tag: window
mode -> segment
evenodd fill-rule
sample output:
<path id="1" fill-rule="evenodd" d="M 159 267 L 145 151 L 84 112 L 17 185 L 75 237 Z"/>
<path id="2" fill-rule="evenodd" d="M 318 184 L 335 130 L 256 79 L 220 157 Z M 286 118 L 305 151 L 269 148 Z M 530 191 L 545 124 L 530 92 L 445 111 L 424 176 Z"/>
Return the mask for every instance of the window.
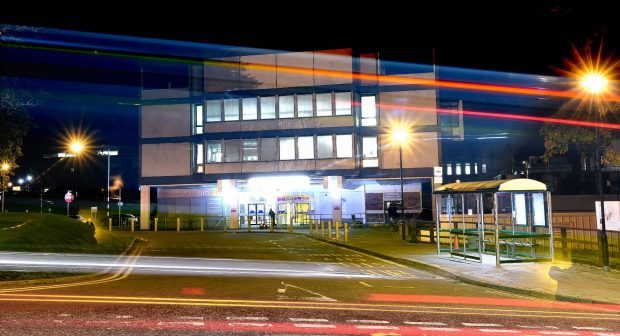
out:
<path id="1" fill-rule="evenodd" d="M 209 163 L 218 162 L 222 162 L 222 146 L 220 141 L 212 142 L 211 141 L 207 143 L 207 162 Z"/>
<path id="2" fill-rule="evenodd" d="M 453 172 L 452 171 L 452 164 L 447 164 L 446 167 L 446 175 L 450 176 L 450 174 L 451 176 Z"/>
<path id="3" fill-rule="evenodd" d="M 377 137 L 365 137 L 362 139 L 363 155 L 363 167 L 378 167 L 378 152 Z"/>
<path id="4" fill-rule="evenodd" d="M 460 163 L 456 163 L 455 166 L 455 175 L 461 175 L 461 165 Z"/>
<path id="5" fill-rule="evenodd" d="M 474 174 L 477 175 L 478 173 L 478 163 L 474 163 Z"/>
<path id="6" fill-rule="evenodd" d="M 203 105 L 194 105 L 194 134 L 203 134 L 203 122 L 204 124 L 203 115 Z"/>
<path id="7" fill-rule="evenodd" d="M 204 172 L 204 165 L 203 167 L 204 161 L 204 145 L 202 144 L 196 144 L 195 155 L 195 161 L 198 174 Z"/>
<path id="8" fill-rule="evenodd" d="M 313 115 L 313 95 L 311 94 L 307 94 L 303 95 L 298 95 L 297 98 L 297 116 L 301 118 L 302 117 L 312 117 Z"/>
<path id="9" fill-rule="evenodd" d="M 336 115 L 351 115 L 351 93 L 349 92 L 346 92 L 342 93 L 337 93 L 335 94 L 336 108 Z"/>
<path id="10" fill-rule="evenodd" d="M 280 96 L 279 99 L 279 118 L 294 118 L 294 96 Z"/>
<path id="11" fill-rule="evenodd" d="M 242 101 L 243 120 L 256 120 L 258 116 L 257 105 L 257 98 L 243 98 Z"/>
<path id="12" fill-rule="evenodd" d="M 330 93 L 324 93 L 322 94 L 317 94 L 316 97 L 316 115 L 320 117 L 321 116 L 332 116 L 332 94 Z"/>
<path id="13" fill-rule="evenodd" d="M 260 160 L 263 161 L 276 161 L 277 159 L 277 147 L 276 138 L 264 138 L 259 141 L 261 141 L 260 152 Z"/>
<path id="14" fill-rule="evenodd" d="M 361 96 L 361 113 L 362 117 L 361 126 L 377 126 L 376 96 L 372 95 L 373 96 Z"/>
<path id="15" fill-rule="evenodd" d="M 225 143 L 225 162 L 239 162 L 240 156 L 240 140 L 226 140 Z"/>
<path id="16" fill-rule="evenodd" d="M 221 101 L 219 100 L 213 100 L 211 101 L 207 101 L 207 122 L 220 122 L 221 120 L 221 114 L 222 110 Z"/>
<path id="17" fill-rule="evenodd" d="M 314 137 L 312 136 L 307 136 L 305 137 L 298 137 L 297 142 L 298 154 L 298 158 L 301 159 L 314 159 Z"/>
<path id="18" fill-rule="evenodd" d="M 235 121 L 239 120 L 239 103 L 238 99 L 228 99 L 224 100 L 224 120 L 227 121 Z"/>
<path id="19" fill-rule="evenodd" d="M 336 150 L 337 158 L 349 158 L 353 156 L 353 136 L 349 134 L 345 135 L 336 135 Z"/>
<path id="20" fill-rule="evenodd" d="M 294 160 L 295 158 L 295 138 L 290 137 L 288 138 L 281 138 L 279 139 L 280 147 L 279 145 L 280 151 L 280 160 Z"/>
<path id="21" fill-rule="evenodd" d="M 333 136 L 331 135 L 326 135 L 324 136 L 317 136 L 317 157 L 320 159 L 332 158 L 334 157 L 333 146 Z"/>
<path id="22" fill-rule="evenodd" d="M 486 174 L 487 172 L 487 166 L 484 162 L 483 164 L 482 162 L 481 167 L 482 174 Z"/>
<path id="23" fill-rule="evenodd" d="M 470 175 L 471 173 L 470 163 L 465 163 L 465 175 Z"/>
<path id="24" fill-rule="evenodd" d="M 248 140 L 243 140 L 243 161 L 257 161 L 258 159 L 258 140 L 254 139 L 246 139 Z"/>
<path id="25" fill-rule="evenodd" d="M 275 97 L 261 97 L 260 100 L 260 109 L 261 119 L 275 119 L 276 115 L 276 102 Z"/>

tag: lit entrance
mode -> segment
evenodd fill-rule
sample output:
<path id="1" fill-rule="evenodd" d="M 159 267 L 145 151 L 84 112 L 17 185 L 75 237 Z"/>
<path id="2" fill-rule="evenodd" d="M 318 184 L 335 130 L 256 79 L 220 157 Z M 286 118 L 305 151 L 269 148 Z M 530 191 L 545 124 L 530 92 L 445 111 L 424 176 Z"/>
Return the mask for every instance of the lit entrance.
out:
<path id="1" fill-rule="evenodd" d="M 252 225 L 265 226 L 265 203 L 249 203 L 247 207 L 248 210 L 248 214 L 246 218 L 246 225 Z"/>

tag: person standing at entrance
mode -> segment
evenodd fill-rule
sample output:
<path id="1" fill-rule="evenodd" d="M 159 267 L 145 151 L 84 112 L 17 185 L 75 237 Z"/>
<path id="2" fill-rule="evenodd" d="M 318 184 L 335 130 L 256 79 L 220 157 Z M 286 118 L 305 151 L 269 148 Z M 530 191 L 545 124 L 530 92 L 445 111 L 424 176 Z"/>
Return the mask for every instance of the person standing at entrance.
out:
<path id="1" fill-rule="evenodd" d="M 388 213 L 390 224 L 392 228 L 392 230 L 395 230 L 396 226 L 397 208 L 394 204 L 394 202 L 391 202 L 388 208 Z"/>
<path id="2" fill-rule="evenodd" d="M 270 207 L 269 216 L 271 220 L 271 226 L 273 227 L 277 227 L 277 224 L 275 222 L 275 213 L 272 208 L 271 209 Z"/>

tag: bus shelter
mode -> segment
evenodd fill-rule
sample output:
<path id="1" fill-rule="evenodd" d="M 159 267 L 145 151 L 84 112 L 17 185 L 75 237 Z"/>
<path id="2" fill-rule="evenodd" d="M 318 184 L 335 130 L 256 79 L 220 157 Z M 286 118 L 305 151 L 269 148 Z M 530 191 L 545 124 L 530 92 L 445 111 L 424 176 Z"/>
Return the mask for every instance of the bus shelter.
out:
<path id="1" fill-rule="evenodd" d="M 504 263 L 544 261 L 553 261 L 553 236 L 551 214 L 551 199 L 544 183 L 530 179 L 514 179 L 452 183 L 441 186 L 434 191 L 436 206 L 437 253 L 449 252 L 452 257 L 479 260 L 494 260 L 497 267 Z"/>

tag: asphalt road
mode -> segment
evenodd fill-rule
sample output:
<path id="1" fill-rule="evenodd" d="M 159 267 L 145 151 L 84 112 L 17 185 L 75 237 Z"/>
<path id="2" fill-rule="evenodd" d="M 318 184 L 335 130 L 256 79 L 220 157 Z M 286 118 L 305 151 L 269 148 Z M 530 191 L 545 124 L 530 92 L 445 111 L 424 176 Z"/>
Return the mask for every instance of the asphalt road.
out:
<path id="1" fill-rule="evenodd" d="M 123 258 L 65 255 L 13 255 L 22 270 L 60 268 L 93 271 L 108 268 L 108 273 L 80 282 L 0 288 L 0 335 L 122 335 L 145 334 L 152 335 L 259 334 L 452 335 L 620 335 L 620 306 L 543 301 L 462 283 L 298 235 L 256 232 L 248 233 L 153 232 L 140 235 L 147 239 Z M 6 255 L 3 259 L 7 267 L 11 259 Z"/>

